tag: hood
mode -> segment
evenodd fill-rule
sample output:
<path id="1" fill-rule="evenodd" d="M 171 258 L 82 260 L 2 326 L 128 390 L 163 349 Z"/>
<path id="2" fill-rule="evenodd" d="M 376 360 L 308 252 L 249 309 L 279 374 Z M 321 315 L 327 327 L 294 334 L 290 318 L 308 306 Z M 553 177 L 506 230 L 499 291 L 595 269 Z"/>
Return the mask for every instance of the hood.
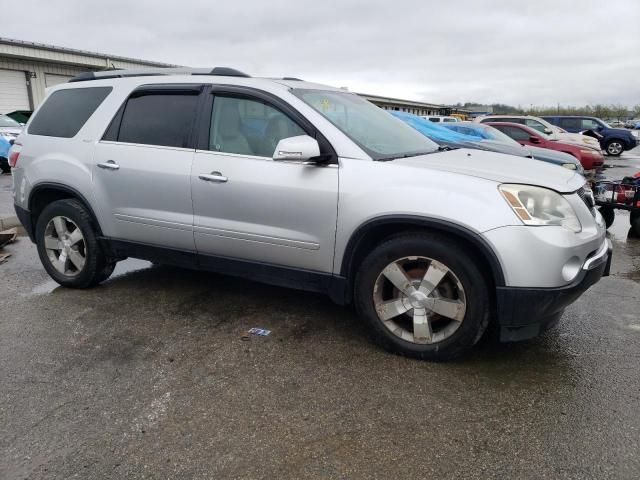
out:
<path id="1" fill-rule="evenodd" d="M 459 149 L 451 151 L 441 152 L 432 154 L 393 160 L 394 164 L 425 168 L 481 178 L 499 183 L 517 183 L 533 185 L 549 188 L 562 193 L 574 192 L 584 185 L 585 179 L 574 171 L 551 164 L 524 157 L 478 150 Z"/>
<path id="2" fill-rule="evenodd" d="M 590 136 L 585 135 L 577 133 L 571 133 L 555 132 L 551 137 L 552 139 L 581 146 L 585 146 L 596 149 L 600 150 L 600 145 L 598 140 Z"/>

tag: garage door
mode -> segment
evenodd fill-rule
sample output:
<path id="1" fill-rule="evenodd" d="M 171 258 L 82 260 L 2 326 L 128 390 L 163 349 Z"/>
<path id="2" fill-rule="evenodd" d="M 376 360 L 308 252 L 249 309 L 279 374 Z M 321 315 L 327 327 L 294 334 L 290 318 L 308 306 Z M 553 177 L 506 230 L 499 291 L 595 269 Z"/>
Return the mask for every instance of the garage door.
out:
<path id="1" fill-rule="evenodd" d="M 47 87 L 51 87 L 59 84 L 68 82 L 72 77 L 63 75 L 45 73 L 45 86 Z"/>
<path id="2" fill-rule="evenodd" d="M 26 82 L 25 73 L 21 71 L 8 70 L 0 69 L 0 113 L 7 113 L 16 110 L 29 110 L 30 108 L 28 92 Z"/>

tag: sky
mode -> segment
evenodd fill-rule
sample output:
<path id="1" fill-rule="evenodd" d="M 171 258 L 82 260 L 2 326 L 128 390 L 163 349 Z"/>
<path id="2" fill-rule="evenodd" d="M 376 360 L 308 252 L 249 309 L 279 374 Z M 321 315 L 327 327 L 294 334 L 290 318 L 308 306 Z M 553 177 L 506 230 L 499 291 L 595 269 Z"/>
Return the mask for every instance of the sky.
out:
<path id="1" fill-rule="evenodd" d="M 579 105 L 600 103 L 632 106 L 640 104 L 640 0 L 388 0 L 384 1 L 230 0 L 137 0 L 22 0 L 12 5 L 13 14 L 1 24 L 0 36 L 85 50 L 196 67 L 231 66 L 255 76 L 291 76 L 361 92 L 445 104 L 462 102 L 503 103 L 522 106 Z"/>

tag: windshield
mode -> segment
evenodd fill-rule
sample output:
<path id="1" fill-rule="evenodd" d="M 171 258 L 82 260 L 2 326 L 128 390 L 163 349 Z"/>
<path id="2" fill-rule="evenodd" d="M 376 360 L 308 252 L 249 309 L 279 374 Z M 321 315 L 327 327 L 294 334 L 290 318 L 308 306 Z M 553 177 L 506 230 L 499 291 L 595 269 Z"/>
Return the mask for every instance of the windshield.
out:
<path id="1" fill-rule="evenodd" d="M 0 115 L 0 127 L 8 127 L 21 128 L 21 125 L 16 121 L 9 117 L 5 115 Z"/>
<path id="2" fill-rule="evenodd" d="M 320 113 L 358 145 L 375 160 L 390 160 L 396 158 L 409 157 L 438 151 L 438 145 L 395 118 L 382 109 L 354 94 L 344 92 L 301 89 L 293 89 L 292 93 Z"/>

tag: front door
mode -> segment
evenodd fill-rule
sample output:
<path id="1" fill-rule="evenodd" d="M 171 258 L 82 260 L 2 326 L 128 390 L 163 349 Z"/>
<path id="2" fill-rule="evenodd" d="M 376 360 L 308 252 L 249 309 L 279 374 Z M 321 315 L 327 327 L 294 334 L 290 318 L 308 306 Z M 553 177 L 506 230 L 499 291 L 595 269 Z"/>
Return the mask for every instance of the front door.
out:
<path id="1" fill-rule="evenodd" d="M 218 256 L 322 272 L 332 272 L 338 198 L 338 165 L 322 166 L 272 161 L 274 149 L 280 139 L 309 133 L 309 126 L 303 127 L 289 114 L 263 98 L 217 92 L 206 114 L 206 142 L 199 142 L 200 149 L 196 151 L 191 175 L 194 215 L 194 233 L 196 248 L 202 256 Z"/>
<path id="2" fill-rule="evenodd" d="M 161 246 L 174 249 L 194 251 L 193 226 L 190 174 L 195 151 L 192 139 L 201 86 L 163 86 L 162 90 L 157 87 L 136 89 L 113 121 L 102 141 L 98 142 L 94 156 L 94 187 L 103 231 L 105 235 L 115 239 Z"/>

